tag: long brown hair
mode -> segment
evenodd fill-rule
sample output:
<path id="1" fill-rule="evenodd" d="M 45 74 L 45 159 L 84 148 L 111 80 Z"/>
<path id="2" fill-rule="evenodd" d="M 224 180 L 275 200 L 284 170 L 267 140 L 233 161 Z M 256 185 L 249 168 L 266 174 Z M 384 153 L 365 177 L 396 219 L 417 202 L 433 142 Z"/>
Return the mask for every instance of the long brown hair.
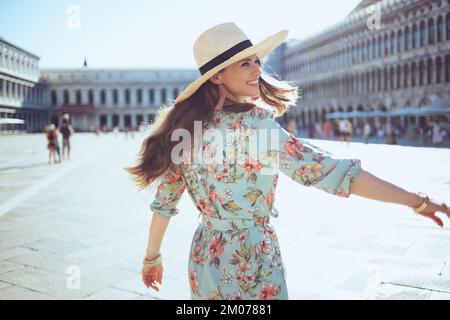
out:
<path id="1" fill-rule="evenodd" d="M 177 141 L 171 141 L 172 132 L 177 129 L 187 129 L 193 137 L 194 121 L 202 121 L 203 128 L 206 128 L 212 119 L 214 112 L 214 107 L 217 103 L 219 98 L 218 86 L 208 80 L 191 96 L 187 99 L 176 104 L 171 107 L 165 107 L 161 109 L 158 117 L 153 125 L 153 129 L 151 133 L 144 141 L 138 154 L 138 162 L 136 166 L 124 168 L 126 171 L 132 175 L 137 186 L 141 189 L 149 185 L 169 170 L 174 171 L 175 167 L 171 160 L 171 152 Z M 264 103 L 275 110 L 277 116 L 281 116 L 287 111 L 290 106 L 295 105 L 298 95 L 298 88 L 291 85 L 284 81 L 279 81 L 268 75 L 263 73 L 259 78 L 260 97 Z M 249 110 L 255 106 L 253 103 L 232 103 L 226 107 L 227 111 L 238 112 Z"/>

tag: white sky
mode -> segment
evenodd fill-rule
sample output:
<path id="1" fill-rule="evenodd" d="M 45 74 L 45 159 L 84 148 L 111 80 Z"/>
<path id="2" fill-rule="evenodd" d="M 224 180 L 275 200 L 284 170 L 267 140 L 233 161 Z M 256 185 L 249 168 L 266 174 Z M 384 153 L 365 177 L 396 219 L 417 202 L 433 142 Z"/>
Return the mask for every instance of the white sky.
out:
<path id="1" fill-rule="evenodd" d="M 9 41 L 39 56 L 41 68 L 52 67 L 80 67 L 86 55 L 89 67 L 123 67 L 140 68 L 144 67 L 165 68 L 196 68 L 192 47 L 197 36 L 210 27 L 223 22 L 233 21 L 256 43 L 268 36 L 282 29 L 288 29 L 290 33 L 288 38 L 303 39 L 341 21 L 361 0 L 318 0 L 314 1 L 300 0 L 221 0 L 145 0 L 82 0 L 76 1 L 54 0 L 0 0 L 0 36 Z M 80 9 L 80 29 L 74 29 L 66 26 L 76 15 L 67 11 L 73 5 Z"/>

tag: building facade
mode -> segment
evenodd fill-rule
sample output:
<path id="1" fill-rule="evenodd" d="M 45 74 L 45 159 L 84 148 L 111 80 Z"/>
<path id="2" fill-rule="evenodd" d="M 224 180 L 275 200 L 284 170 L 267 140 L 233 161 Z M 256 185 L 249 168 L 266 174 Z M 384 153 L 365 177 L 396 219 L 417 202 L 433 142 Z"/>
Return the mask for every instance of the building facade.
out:
<path id="1" fill-rule="evenodd" d="M 289 115 L 297 120 L 300 125 L 304 126 L 325 120 L 327 114 L 334 112 L 369 111 L 387 111 L 402 108 L 420 108 L 426 106 L 435 106 L 450 107 L 450 0 L 395 0 L 375 1 L 371 0 L 362 2 L 343 21 L 313 37 L 289 46 L 285 51 L 283 59 L 283 79 L 292 81 L 298 85 L 302 95 L 297 108 L 293 108 Z M 424 117 L 412 116 L 401 116 L 390 120 L 402 126 L 414 125 L 424 121 Z M 387 119 L 377 117 L 369 119 L 376 126 Z M 357 124 L 361 125 L 362 119 L 356 119 Z"/>
<path id="2" fill-rule="evenodd" d="M 39 80 L 39 57 L 9 42 L 0 37 L 0 119 L 8 123 L 8 120 L 15 120 L 20 119 L 24 121 L 24 124 L 1 124 L 2 130 L 42 131 L 48 118 L 47 107 L 44 102 L 44 94 L 45 88 Z"/>
<path id="3" fill-rule="evenodd" d="M 41 81 L 45 84 L 46 90 L 45 98 L 49 108 L 51 122 L 57 124 L 64 113 L 70 114 L 71 123 L 76 131 L 88 131 L 97 128 L 108 130 L 117 127 L 121 130 L 131 127 L 135 128 L 143 122 L 147 123 L 152 121 L 162 105 L 170 105 L 187 85 L 199 76 L 197 70 L 130 69 L 97 69 L 84 68 L 80 69 L 41 69 Z"/>

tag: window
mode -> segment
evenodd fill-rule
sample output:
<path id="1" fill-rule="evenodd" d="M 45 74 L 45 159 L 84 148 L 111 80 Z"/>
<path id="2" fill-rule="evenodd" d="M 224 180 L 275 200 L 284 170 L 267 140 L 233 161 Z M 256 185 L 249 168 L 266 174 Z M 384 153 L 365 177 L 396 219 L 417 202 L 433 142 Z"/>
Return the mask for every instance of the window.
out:
<path id="1" fill-rule="evenodd" d="M 378 92 L 381 91 L 381 70 L 380 68 L 377 72 L 377 90 Z"/>
<path id="2" fill-rule="evenodd" d="M 393 32 L 391 32 L 390 43 L 390 54 L 394 54 L 396 41 L 395 37 L 395 33 Z"/>
<path id="3" fill-rule="evenodd" d="M 3 92 L 4 94 L 3 90 L 4 80 L 2 79 L 0 79 L 0 96 L 3 96 Z"/>
<path id="4" fill-rule="evenodd" d="M 106 103 L 106 90 L 104 89 L 102 89 L 100 93 L 100 101 L 101 105 L 105 105 Z"/>
<path id="5" fill-rule="evenodd" d="M 428 22 L 428 43 L 431 44 L 429 45 L 434 44 L 435 40 L 435 28 L 434 21 L 433 19 L 429 19 Z"/>
<path id="6" fill-rule="evenodd" d="M 76 92 L 76 104 L 80 105 L 81 103 L 81 92 L 82 91 L 78 90 Z"/>
<path id="7" fill-rule="evenodd" d="M 404 83 L 403 82 L 403 87 L 406 88 L 408 87 L 409 69 L 409 68 L 407 64 L 404 65 L 403 75 Z"/>
<path id="8" fill-rule="evenodd" d="M 389 39 L 387 34 L 385 34 L 384 39 L 384 54 L 386 57 L 389 53 Z"/>
<path id="9" fill-rule="evenodd" d="M 125 102 L 127 105 L 130 104 L 130 89 L 126 89 L 125 92 Z"/>
<path id="10" fill-rule="evenodd" d="M 167 95 L 166 90 L 164 87 L 162 90 L 161 88 L 161 102 L 164 103 L 165 103 L 167 99 Z"/>
<path id="11" fill-rule="evenodd" d="M 426 29 L 425 22 L 423 21 L 421 21 L 420 26 L 420 36 L 421 34 L 420 41 L 420 46 L 426 46 L 428 43 L 428 33 Z"/>
<path id="12" fill-rule="evenodd" d="M 394 90 L 394 69 L 392 66 L 390 69 L 390 73 L 389 82 L 390 86 L 389 88 L 390 90 Z"/>
<path id="13" fill-rule="evenodd" d="M 396 75 L 397 75 L 396 82 L 397 82 L 396 85 L 397 85 L 396 88 L 399 89 L 401 88 L 401 67 L 399 66 L 397 66 Z"/>
<path id="14" fill-rule="evenodd" d="M 383 71 L 383 90 L 386 91 L 388 90 L 388 73 L 386 67 Z"/>
<path id="15" fill-rule="evenodd" d="M 89 104 L 94 104 L 94 94 L 92 89 L 88 91 L 88 96 Z"/>
<path id="16" fill-rule="evenodd" d="M 413 62 L 411 68 L 411 85 L 413 88 L 416 84 L 416 64 L 417 63 Z"/>
<path id="17" fill-rule="evenodd" d="M 450 13 L 447 13 L 446 18 L 446 40 L 450 40 Z"/>
<path id="18" fill-rule="evenodd" d="M 149 89 L 149 99 L 151 104 L 155 103 L 154 102 L 154 89 Z"/>
<path id="19" fill-rule="evenodd" d="M 405 40 L 404 45 L 405 51 L 408 50 L 409 50 L 410 44 L 410 31 L 408 25 L 405 29 Z"/>
<path id="20" fill-rule="evenodd" d="M 450 82 L 450 55 L 446 55 L 445 60 L 445 82 Z"/>
<path id="21" fill-rule="evenodd" d="M 178 90 L 179 89 L 175 88 L 173 90 L 173 98 L 175 101 L 178 96 Z"/>
<path id="22" fill-rule="evenodd" d="M 118 105 L 118 91 L 117 89 L 113 89 L 113 103 L 114 105 Z"/>
<path id="23" fill-rule="evenodd" d="M 428 59 L 427 62 L 427 84 L 431 84 L 432 82 L 433 63 L 432 59 Z"/>
<path id="24" fill-rule="evenodd" d="M 441 42 L 443 38 L 444 32 L 445 32 L 443 18 L 442 16 L 439 16 L 437 20 L 437 42 Z"/>
<path id="25" fill-rule="evenodd" d="M 376 57 L 377 43 L 375 38 L 373 38 L 372 43 L 372 58 L 375 58 Z"/>
<path id="26" fill-rule="evenodd" d="M 402 30 L 399 30 L 397 36 L 397 52 L 401 52 L 402 50 L 403 39 L 403 35 Z"/>
<path id="27" fill-rule="evenodd" d="M 378 56 L 381 57 L 382 57 L 382 54 L 384 51 L 383 43 L 381 35 L 380 35 L 378 39 Z"/>
<path id="28" fill-rule="evenodd" d="M 419 63 L 419 86 L 422 86 L 423 84 L 423 78 L 425 70 L 424 69 L 424 63 L 425 62 L 421 61 Z"/>
<path id="29" fill-rule="evenodd" d="M 413 37 L 412 47 L 413 49 L 418 48 L 420 41 L 420 30 L 421 29 L 417 28 L 416 24 L 414 24 L 412 29 Z"/>
<path id="30" fill-rule="evenodd" d="M 137 92 L 137 102 L 140 106 L 142 103 L 142 89 L 138 89 Z"/>
<path id="31" fill-rule="evenodd" d="M 52 90 L 51 93 L 51 105 L 53 106 L 57 106 L 57 94 L 56 90 Z"/>
<path id="32" fill-rule="evenodd" d="M 64 90 L 63 95 L 64 104 L 69 104 L 69 94 L 68 90 Z"/>
<path id="33" fill-rule="evenodd" d="M 441 57 L 437 57 L 436 60 L 436 64 L 435 62 L 436 68 L 436 83 L 440 83 L 442 82 L 441 75 L 442 62 Z"/>

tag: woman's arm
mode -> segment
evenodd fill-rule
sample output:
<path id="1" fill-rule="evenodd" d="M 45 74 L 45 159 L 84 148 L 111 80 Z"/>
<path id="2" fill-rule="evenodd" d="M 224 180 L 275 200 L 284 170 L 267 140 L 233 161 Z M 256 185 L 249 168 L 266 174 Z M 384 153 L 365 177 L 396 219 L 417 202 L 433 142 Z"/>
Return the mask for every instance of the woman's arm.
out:
<path id="1" fill-rule="evenodd" d="M 358 195 L 367 198 L 384 202 L 394 203 L 416 208 L 422 203 L 422 199 L 419 195 L 407 191 L 399 187 L 377 177 L 368 172 L 363 170 L 356 178 L 350 186 L 350 193 Z"/>
<path id="2" fill-rule="evenodd" d="M 146 252 L 146 257 L 148 260 L 152 260 L 156 258 L 160 255 L 160 251 L 161 243 L 170 220 L 170 218 L 164 216 L 154 212 L 149 230 L 148 241 Z"/>
<path id="3" fill-rule="evenodd" d="M 424 200 L 417 194 L 409 192 L 395 185 L 381 179 L 368 172 L 363 170 L 350 185 L 350 193 L 363 197 L 379 201 L 400 204 L 413 208 L 419 207 Z M 440 226 L 444 226 L 442 220 L 435 215 L 436 210 L 447 214 L 450 218 L 450 212 L 446 205 L 444 204 L 439 205 L 430 200 L 427 208 L 420 214 L 431 219 Z"/>

